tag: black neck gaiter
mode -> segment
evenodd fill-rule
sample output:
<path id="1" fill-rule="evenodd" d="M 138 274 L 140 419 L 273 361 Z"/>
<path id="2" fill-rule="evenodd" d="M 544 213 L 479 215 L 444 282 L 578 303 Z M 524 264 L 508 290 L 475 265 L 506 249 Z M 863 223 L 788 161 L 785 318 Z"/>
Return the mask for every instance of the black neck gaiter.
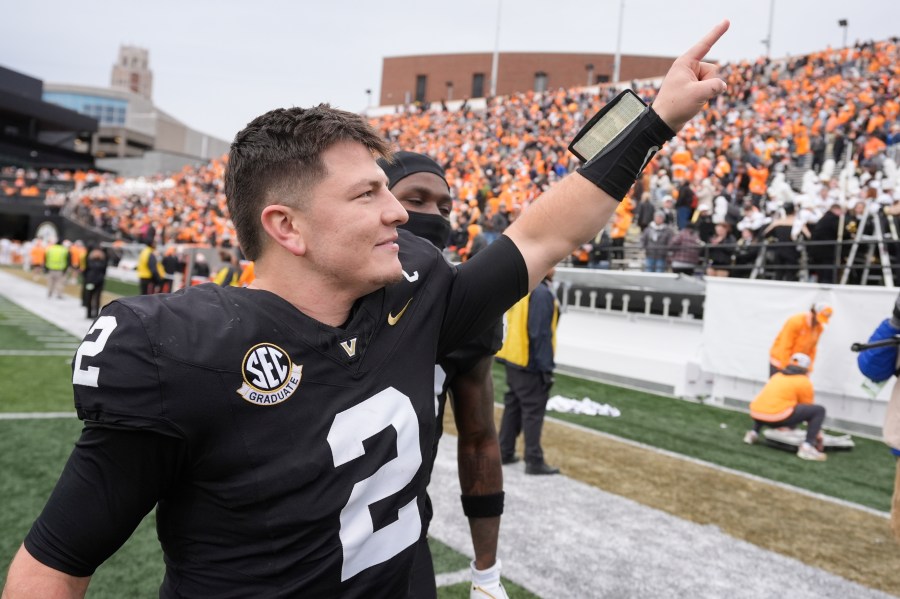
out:
<path id="1" fill-rule="evenodd" d="M 408 231 L 419 237 L 423 238 L 430 242 L 438 248 L 442 250 L 446 248 L 451 229 L 450 221 L 441 215 L 437 214 L 425 214 L 413 212 L 408 212 L 409 220 L 404 224 L 399 227 Z"/>

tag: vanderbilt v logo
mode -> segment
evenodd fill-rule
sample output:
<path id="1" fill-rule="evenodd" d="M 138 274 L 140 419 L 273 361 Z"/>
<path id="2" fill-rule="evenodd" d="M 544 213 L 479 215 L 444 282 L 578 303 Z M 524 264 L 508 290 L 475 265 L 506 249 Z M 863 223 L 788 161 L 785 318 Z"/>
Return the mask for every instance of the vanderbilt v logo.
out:
<path id="1" fill-rule="evenodd" d="M 339 343 L 341 348 L 345 351 L 350 358 L 354 357 L 356 352 L 356 348 L 357 338 L 353 338 Z"/>

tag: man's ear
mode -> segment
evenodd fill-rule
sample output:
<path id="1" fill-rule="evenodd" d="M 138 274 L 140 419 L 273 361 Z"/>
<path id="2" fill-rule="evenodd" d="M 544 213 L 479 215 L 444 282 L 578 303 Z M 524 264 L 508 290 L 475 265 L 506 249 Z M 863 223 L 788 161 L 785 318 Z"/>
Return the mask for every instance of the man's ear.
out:
<path id="1" fill-rule="evenodd" d="M 305 255 L 306 249 L 305 241 L 299 226 L 297 209 L 278 204 L 272 204 L 264 208 L 260 217 L 263 228 L 268 236 L 276 243 L 295 256 Z"/>

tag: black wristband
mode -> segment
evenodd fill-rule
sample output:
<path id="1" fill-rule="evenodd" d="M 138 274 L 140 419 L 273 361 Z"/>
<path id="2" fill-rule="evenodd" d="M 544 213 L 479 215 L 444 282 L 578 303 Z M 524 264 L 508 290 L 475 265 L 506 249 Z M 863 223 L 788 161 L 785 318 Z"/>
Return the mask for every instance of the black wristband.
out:
<path id="1" fill-rule="evenodd" d="M 501 492 L 487 495 L 460 495 L 464 514 L 469 518 L 481 518 L 500 517 L 503 512 L 505 492 Z"/>
<path id="2" fill-rule="evenodd" d="M 577 172 L 589 180 L 618 201 L 623 199 L 645 166 L 666 142 L 676 134 L 658 115 L 652 108 L 648 108 L 631 129 L 600 154 L 579 168 Z"/>

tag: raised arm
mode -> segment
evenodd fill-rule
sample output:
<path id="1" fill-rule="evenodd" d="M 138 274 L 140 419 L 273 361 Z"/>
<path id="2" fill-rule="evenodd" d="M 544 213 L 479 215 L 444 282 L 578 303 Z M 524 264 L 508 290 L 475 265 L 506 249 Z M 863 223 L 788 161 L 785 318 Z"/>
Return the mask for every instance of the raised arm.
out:
<path id="1" fill-rule="evenodd" d="M 516 245 L 524 258 L 528 269 L 530 286 L 534 288 L 548 270 L 567 256 L 574 248 L 592 239 L 608 220 L 618 205 L 618 199 L 581 174 L 573 174 L 554 185 L 537 200 L 505 232 Z M 717 25 L 695 45 L 675 61 L 666 76 L 652 108 L 664 124 L 676 132 L 701 109 L 706 102 L 725 91 L 726 83 L 715 76 L 717 66 L 702 60 L 730 25 L 727 20 Z M 634 143 L 632 155 L 637 151 L 641 156 L 624 156 L 621 165 L 605 165 L 617 169 L 617 178 L 621 181 L 623 172 L 620 167 L 624 164 L 632 182 L 645 164 L 644 157 L 652 157 L 652 152 L 660 148 L 651 141 Z"/>

